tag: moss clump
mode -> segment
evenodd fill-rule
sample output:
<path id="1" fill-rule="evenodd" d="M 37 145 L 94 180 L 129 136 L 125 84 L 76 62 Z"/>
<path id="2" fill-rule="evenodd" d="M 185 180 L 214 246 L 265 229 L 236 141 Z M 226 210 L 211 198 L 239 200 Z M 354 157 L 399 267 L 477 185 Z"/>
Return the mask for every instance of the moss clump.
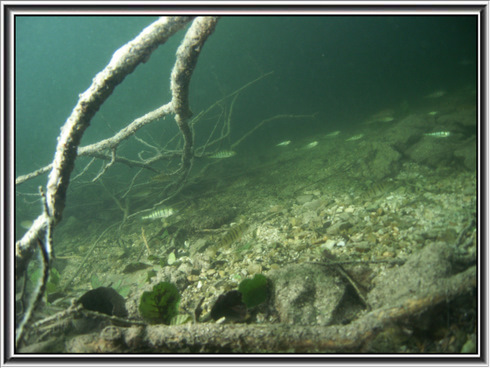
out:
<path id="1" fill-rule="evenodd" d="M 152 292 L 143 292 L 140 300 L 139 311 L 142 317 L 149 322 L 153 324 L 157 324 L 161 323 L 169 325 L 173 317 L 177 316 L 180 299 L 180 294 L 177 288 L 174 284 L 167 282 L 161 282 L 153 287 Z"/>
<path id="2" fill-rule="evenodd" d="M 256 274 L 253 279 L 246 279 L 241 282 L 238 289 L 242 295 L 242 301 L 246 304 L 247 308 L 252 308 L 266 301 L 269 295 L 269 284 L 268 280 L 264 275 L 260 274 Z"/>

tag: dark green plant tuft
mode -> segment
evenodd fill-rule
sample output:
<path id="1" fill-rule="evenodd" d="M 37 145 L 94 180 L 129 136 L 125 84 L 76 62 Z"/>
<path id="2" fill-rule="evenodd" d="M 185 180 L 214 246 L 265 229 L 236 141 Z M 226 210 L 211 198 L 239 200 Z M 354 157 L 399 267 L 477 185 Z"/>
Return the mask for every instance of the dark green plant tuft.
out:
<path id="1" fill-rule="evenodd" d="M 244 279 L 239 285 L 238 289 L 242 295 L 242 301 L 246 304 L 247 308 L 252 308 L 266 301 L 269 295 L 269 284 L 267 279 L 264 275 L 260 274 L 256 274 L 253 279 Z"/>
<path id="2" fill-rule="evenodd" d="M 143 292 L 140 300 L 139 309 L 141 315 L 144 319 L 153 324 L 157 324 L 161 323 L 169 325 L 173 317 L 174 317 L 178 314 L 178 310 L 180 299 L 180 294 L 177 288 L 174 284 L 167 282 L 161 282 L 154 286 L 152 292 Z"/>

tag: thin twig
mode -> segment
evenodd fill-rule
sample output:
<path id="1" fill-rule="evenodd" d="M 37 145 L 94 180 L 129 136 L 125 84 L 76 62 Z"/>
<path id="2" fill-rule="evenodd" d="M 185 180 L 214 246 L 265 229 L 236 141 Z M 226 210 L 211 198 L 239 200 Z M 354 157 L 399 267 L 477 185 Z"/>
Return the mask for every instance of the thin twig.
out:
<path id="1" fill-rule="evenodd" d="M 144 229 L 145 228 L 141 227 L 142 233 L 142 238 L 145 245 L 147 249 L 149 255 L 151 255 L 151 252 L 145 235 Z"/>

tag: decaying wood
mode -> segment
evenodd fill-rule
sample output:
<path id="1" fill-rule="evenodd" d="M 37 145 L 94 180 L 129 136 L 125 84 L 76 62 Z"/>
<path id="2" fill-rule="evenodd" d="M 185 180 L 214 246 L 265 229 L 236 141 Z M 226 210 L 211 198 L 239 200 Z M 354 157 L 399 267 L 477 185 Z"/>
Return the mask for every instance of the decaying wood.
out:
<path id="1" fill-rule="evenodd" d="M 476 284 L 476 267 L 471 267 L 465 271 L 444 280 L 435 293 L 431 292 L 401 301 L 397 304 L 379 308 L 365 314 L 348 325 L 320 326 L 301 326 L 278 324 L 247 325 L 243 324 L 191 324 L 179 326 L 166 326 L 162 325 L 131 327 L 127 328 L 119 327 L 122 337 L 117 344 L 107 344 L 99 338 L 98 333 L 92 334 L 90 338 L 86 335 L 78 336 L 68 343 L 69 352 L 100 352 L 149 353 L 316 353 L 340 353 L 363 352 L 366 346 L 382 331 L 388 326 L 401 321 L 405 322 L 443 302 L 448 302 L 457 297 L 472 292 Z"/>

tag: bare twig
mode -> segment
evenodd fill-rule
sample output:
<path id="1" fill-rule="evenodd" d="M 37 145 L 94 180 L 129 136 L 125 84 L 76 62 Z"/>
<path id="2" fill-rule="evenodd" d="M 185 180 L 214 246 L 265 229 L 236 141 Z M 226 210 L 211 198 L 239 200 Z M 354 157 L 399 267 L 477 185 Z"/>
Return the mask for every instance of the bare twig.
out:
<path id="1" fill-rule="evenodd" d="M 123 198 L 124 198 L 129 194 L 133 187 L 136 179 L 140 173 L 141 173 L 143 169 L 140 169 L 133 177 L 129 186 L 125 193 L 120 197 Z"/>
<path id="2" fill-rule="evenodd" d="M 263 125 L 272 121 L 280 119 L 293 118 L 313 118 L 315 114 L 309 115 L 298 115 L 284 114 L 280 114 L 263 120 L 248 132 L 231 145 L 232 149 L 239 145 L 239 144 Z"/>
<path id="3" fill-rule="evenodd" d="M 145 235 L 144 229 L 143 227 L 141 228 L 142 232 L 142 237 L 144 244 L 145 245 L 149 255 L 151 255 L 151 252 Z"/>
<path id="4" fill-rule="evenodd" d="M 110 162 L 105 165 L 102 170 L 98 173 L 96 177 L 92 179 L 92 182 L 96 182 L 108 169 L 110 167 L 114 164 L 115 160 L 116 152 L 115 154 L 115 149 L 112 149 L 111 152 L 111 158 Z"/>
<path id="5" fill-rule="evenodd" d="M 83 170 L 72 179 L 73 181 L 82 176 L 88 169 L 95 160 L 95 158 L 92 158 L 88 164 L 87 164 Z"/>
<path id="6" fill-rule="evenodd" d="M 81 262 L 71 278 L 62 288 L 63 291 L 67 289 L 71 284 L 76 277 L 81 277 L 82 273 L 83 275 L 82 269 L 84 269 L 84 267 L 88 259 L 98 244 L 101 239 L 110 229 L 116 225 L 115 223 L 104 230 L 101 234 L 92 245 L 85 255 L 85 256 Z"/>

